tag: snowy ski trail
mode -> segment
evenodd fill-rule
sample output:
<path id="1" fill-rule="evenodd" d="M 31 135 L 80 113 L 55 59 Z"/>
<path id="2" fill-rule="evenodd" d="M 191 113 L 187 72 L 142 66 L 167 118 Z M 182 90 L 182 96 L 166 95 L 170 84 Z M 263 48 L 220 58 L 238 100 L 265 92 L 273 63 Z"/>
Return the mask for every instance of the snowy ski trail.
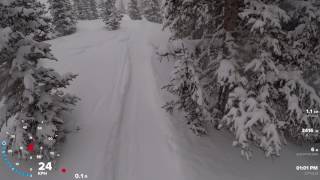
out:
<path id="1" fill-rule="evenodd" d="M 127 179 L 133 180 L 150 179 L 169 179 L 183 179 L 181 176 L 177 159 L 170 150 L 167 138 L 169 133 L 165 123 L 166 117 L 160 108 L 161 102 L 157 97 L 157 88 L 151 66 L 151 59 L 153 50 L 148 41 L 145 40 L 145 35 L 140 26 L 135 26 L 130 31 L 130 37 L 125 40 L 127 44 L 126 50 L 128 69 L 127 69 L 129 76 L 127 82 L 128 88 L 123 100 L 122 109 L 120 112 L 119 123 L 115 137 L 113 145 L 108 146 L 113 148 L 111 154 L 105 153 L 113 159 L 106 163 L 105 170 L 109 170 L 106 174 L 96 173 L 102 177 L 108 177 L 111 175 L 110 179 L 120 180 Z"/>
<path id="2" fill-rule="evenodd" d="M 58 65 L 58 69 L 79 72 L 81 84 L 74 84 L 70 91 L 77 93 L 83 99 L 81 105 L 90 108 L 90 104 L 94 105 L 91 111 L 78 110 L 75 112 L 83 114 L 78 121 L 80 125 L 83 129 L 77 134 L 69 138 L 88 140 L 90 143 L 85 143 L 87 147 L 83 147 L 72 152 L 82 152 L 81 157 L 75 157 L 70 162 L 70 158 L 74 155 L 66 152 L 70 157 L 66 157 L 75 169 L 81 169 L 89 174 L 89 179 L 98 180 L 158 180 L 163 179 L 170 180 L 183 179 L 180 174 L 179 163 L 174 153 L 170 151 L 168 139 L 170 132 L 165 121 L 169 121 L 161 108 L 162 103 L 157 93 L 158 91 L 152 70 L 151 61 L 153 50 L 146 38 L 145 31 L 142 31 L 144 21 L 136 22 L 124 19 L 123 26 L 119 31 L 110 32 L 103 30 L 106 36 L 114 33 L 114 35 L 101 40 L 102 33 L 91 36 L 91 40 L 87 41 L 88 45 L 80 45 L 72 55 L 82 56 L 93 54 L 93 57 L 102 57 L 100 61 L 93 58 L 81 61 L 81 66 L 74 62 L 69 64 L 64 62 Z M 84 93 L 79 89 L 88 88 L 93 87 L 97 93 L 92 94 L 92 97 L 82 97 L 80 95 L 91 95 L 89 92 Z M 76 161 L 80 160 L 83 164 L 78 167 Z M 103 24 L 99 24 L 96 28 L 103 28 Z M 86 36 L 81 36 L 82 40 L 86 41 Z M 68 152 L 74 147 L 66 147 Z M 67 60 L 67 57 L 62 57 L 58 59 Z M 88 122 L 80 122 L 80 120 L 86 121 L 90 119 Z M 92 103 L 92 99 L 98 100 Z M 84 73 L 85 69 L 90 72 Z M 100 97 L 95 97 L 99 95 L 104 95 Z M 79 69 L 73 66 L 79 66 Z M 85 161 L 82 160 L 85 155 Z"/>
<path id="3" fill-rule="evenodd" d="M 170 149 L 168 139 L 171 133 L 167 123 L 169 120 L 161 108 L 160 98 L 151 65 L 153 50 L 148 40 L 144 26 L 148 21 L 134 21 L 124 18 L 120 29 L 116 31 L 107 31 L 100 20 L 90 21 L 80 21 L 78 25 L 78 32 L 72 35 L 63 37 L 50 41 L 54 55 L 58 58 L 59 62 L 47 63 L 62 73 L 71 72 L 78 73 L 79 77 L 72 84 L 68 90 L 82 99 L 70 117 L 68 126 L 71 131 L 62 149 L 62 157 L 57 161 L 56 168 L 45 179 L 50 180 L 65 179 L 63 180 L 74 179 L 74 173 L 80 173 L 87 174 L 89 180 L 173 180 L 184 179 L 181 175 L 179 161 Z M 12 173 L 0 162 L 1 167 L 0 172 L 0 179 L 27 179 Z M 65 168 L 69 171 L 65 173 L 59 172 L 60 168 Z M 36 176 L 32 179 L 40 180 L 45 177 Z M 80 131 L 75 130 L 76 126 L 80 126 Z M 35 170 L 38 165 L 34 165 Z"/>
<path id="4" fill-rule="evenodd" d="M 160 99 L 156 92 L 158 91 L 152 70 L 151 63 L 151 59 L 153 50 L 146 38 L 145 32 L 141 30 L 144 22 L 135 22 L 128 20 L 124 20 L 122 30 L 111 32 L 104 30 L 105 35 L 114 34 L 102 41 L 98 34 L 91 37 L 96 38 L 95 42 L 88 45 L 81 45 L 76 51 L 73 55 L 81 56 L 90 54 L 97 50 L 101 55 L 93 54 L 101 58 L 110 63 L 90 61 L 98 61 L 91 58 L 83 62 L 84 64 L 76 66 L 86 67 L 92 73 L 101 73 L 101 77 L 95 77 L 87 78 L 83 81 L 84 76 L 93 76 L 86 73 L 84 74 L 82 69 L 78 71 L 80 75 L 81 82 L 91 84 L 90 80 L 95 82 L 94 86 L 97 91 L 104 89 L 104 92 L 96 93 L 103 96 L 96 98 L 92 97 L 89 99 L 97 99 L 90 114 L 91 124 L 82 125 L 86 128 L 88 134 L 82 135 L 84 140 L 90 138 L 91 143 L 86 143 L 91 149 L 85 152 L 90 153 L 81 155 L 91 157 L 84 161 L 88 165 L 80 165 L 81 167 L 74 169 L 81 169 L 88 172 L 90 179 L 97 180 L 130 180 L 165 179 L 169 180 L 182 179 L 179 168 L 179 163 L 174 153 L 170 151 L 168 140 L 169 129 L 166 126 L 166 115 L 161 113 L 162 112 Z M 86 101 L 89 97 L 82 100 L 86 107 L 90 104 Z M 75 85 L 72 87 L 80 88 L 84 88 L 84 85 Z M 74 135 L 74 138 L 78 139 L 78 135 Z M 71 92 L 78 91 L 72 88 Z M 98 29 L 104 26 L 100 24 L 101 27 L 95 27 Z M 78 110 L 77 113 L 83 113 Z M 80 131 L 79 134 L 84 133 Z M 81 92 L 75 94 L 81 94 Z"/>

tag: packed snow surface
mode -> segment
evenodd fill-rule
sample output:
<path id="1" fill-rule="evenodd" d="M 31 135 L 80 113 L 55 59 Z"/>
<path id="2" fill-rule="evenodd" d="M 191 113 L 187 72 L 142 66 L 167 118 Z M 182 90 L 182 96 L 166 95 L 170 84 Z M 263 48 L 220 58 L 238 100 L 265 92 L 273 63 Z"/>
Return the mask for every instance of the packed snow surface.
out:
<path id="1" fill-rule="evenodd" d="M 167 62 L 159 62 L 155 52 L 162 49 L 168 41 L 169 33 L 161 31 L 161 25 L 150 23 L 144 20 L 140 21 L 132 21 L 125 17 L 119 30 L 113 31 L 107 31 L 100 20 L 88 21 L 79 21 L 77 33 L 50 41 L 53 51 L 59 62 L 47 64 L 62 73 L 72 72 L 80 74 L 68 90 L 82 98 L 81 102 L 70 116 L 68 127 L 70 132 L 61 150 L 62 156 L 57 162 L 55 170 L 46 177 L 35 177 L 31 179 L 62 180 L 74 179 L 74 173 L 86 173 L 89 180 L 267 180 L 274 179 L 289 180 L 314 179 L 314 176 L 303 176 L 295 171 L 296 164 L 305 165 L 315 162 L 310 159 L 296 157 L 296 152 L 307 152 L 307 147 L 299 148 L 294 145 L 285 146 L 281 158 L 271 159 L 265 159 L 262 153 L 258 151 L 254 154 L 254 159 L 248 161 L 240 156 L 239 149 L 231 147 L 233 137 L 229 133 L 222 131 L 211 132 L 208 137 L 196 137 L 186 127 L 181 116 L 177 114 L 170 116 L 161 107 L 169 96 L 159 89 L 168 79 L 173 67 Z M 14 174 L 0 161 L 0 180 L 14 180 L 27 179 Z M 66 168 L 68 173 L 61 173 L 59 168 Z M 78 131 L 76 127 L 81 127 Z"/>

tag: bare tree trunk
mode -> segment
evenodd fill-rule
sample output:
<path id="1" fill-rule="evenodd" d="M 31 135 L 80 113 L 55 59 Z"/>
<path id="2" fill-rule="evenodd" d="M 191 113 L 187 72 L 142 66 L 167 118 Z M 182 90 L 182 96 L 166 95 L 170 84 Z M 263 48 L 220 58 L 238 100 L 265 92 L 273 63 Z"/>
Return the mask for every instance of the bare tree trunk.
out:
<path id="1" fill-rule="evenodd" d="M 224 54 L 226 57 L 230 58 L 235 55 L 231 53 L 232 51 L 234 40 L 233 33 L 235 32 L 238 25 L 238 17 L 241 0 L 224 0 L 224 29 L 226 33 L 225 37 L 225 41 Z M 223 117 L 226 112 L 226 106 L 231 88 L 232 88 L 230 84 L 226 85 L 224 85 L 220 87 L 219 97 L 218 104 L 218 109 L 220 110 L 221 114 L 221 118 Z"/>
<path id="2" fill-rule="evenodd" d="M 241 0 L 223 0 L 225 1 L 224 14 L 224 27 L 227 32 L 229 32 L 234 31 L 237 25 L 238 13 L 239 13 L 240 3 Z"/>

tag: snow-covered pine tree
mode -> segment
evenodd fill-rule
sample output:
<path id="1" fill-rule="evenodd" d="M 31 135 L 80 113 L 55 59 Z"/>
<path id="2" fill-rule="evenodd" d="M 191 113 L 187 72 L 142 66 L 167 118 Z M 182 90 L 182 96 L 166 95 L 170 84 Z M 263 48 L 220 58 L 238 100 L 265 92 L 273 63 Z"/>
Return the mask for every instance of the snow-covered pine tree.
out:
<path id="1" fill-rule="evenodd" d="M 88 0 L 74 0 L 74 6 L 77 13 L 78 19 L 83 20 L 87 20 L 94 19 L 94 18 L 90 4 L 91 0 L 90 1 Z"/>
<path id="2" fill-rule="evenodd" d="M 148 21 L 158 23 L 162 23 L 162 18 L 159 0 L 143 0 L 143 14 L 144 16 Z"/>
<path id="3" fill-rule="evenodd" d="M 105 4 L 104 0 L 99 0 L 97 7 L 99 16 L 101 19 L 103 17 L 103 13 Z"/>
<path id="4" fill-rule="evenodd" d="M 73 0 L 73 9 L 75 14 L 77 18 L 77 19 L 81 19 L 84 17 L 81 17 L 80 12 L 80 0 Z"/>
<path id="5" fill-rule="evenodd" d="M 7 142 L 10 149 L 17 153 L 18 157 L 25 159 L 29 153 L 26 147 L 31 144 L 35 145 L 35 153 L 40 154 L 46 159 L 51 159 L 55 158 L 50 152 L 55 151 L 59 142 L 56 136 L 63 137 L 63 125 L 66 120 L 63 116 L 63 113 L 70 111 L 79 99 L 72 95 L 64 93 L 62 90 L 67 87 L 76 76 L 72 74 L 61 75 L 53 69 L 44 67 L 43 64 L 46 60 L 57 60 L 50 52 L 50 44 L 35 41 L 25 32 L 17 30 L 15 23 L 25 22 L 28 27 L 38 28 L 30 25 L 34 22 L 28 20 L 28 16 L 21 16 L 21 11 L 15 11 L 22 8 L 18 6 L 12 6 L 13 0 L 4 3 L 0 0 L 0 100 L 2 103 L 1 107 L 0 120 L 1 130 L 4 124 L 9 125 Z M 29 9 L 28 13 L 32 14 L 34 10 Z M 13 17 L 15 21 L 12 22 Z M 36 31 L 35 28 L 32 32 Z"/>
<path id="6" fill-rule="evenodd" d="M 8 17 L 13 19 L 10 20 L 10 21 L 12 28 L 13 31 L 18 31 L 22 32 L 26 35 L 30 36 L 34 39 L 38 41 L 42 41 L 47 40 L 52 38 L 53 34 L 53 30 L 51 24 L 51 20 L 52 19 L 47 16 L 46 17 L 47 12 L 45 8 L 45 5 L 41 3 L 36 0 L 15 0 L 10 4 L 11 8 L 8 11 Z M 23 16 L 26 18 L 20 18 L 12 16 L 11 14 L 15 14 L 17 16 Z M 20 11 L 17 13 L 12 11 Z M 19 21 L 21 22 L 16 22 Z"/>
<path id="7" fill-rule="evenodd" d="M 69 0 L 49 0 L 50 7 L 50 11 L 52 15 L 53 19 L 53 23 L 55 27 L 55 31 L 61 36 L 68 35 L 74 33 L 76 30 L 76 18 L 73 11 L 72 6 Z"/>
<path id="8" fill-rule="evenodd" d="M 97 6 L 96 0 L 89 0 L 89 4 L 90 8 L 91 12 L 90 10 L 90 15 L 89 20 L 99 19 L 98 18 L 99 16 Z"/>
<path id="9" fill-rule="evenodd" d="M 74 4 L 73 2 L 74 9 L 76 13 L 78 19 L 82 20 L 86 19 L 86 14 L 84 10 L 84 5 L 82 0 L 73 0 Z"/>
<path id="10" fill-rule="evenodd" d="M 119 0 L 119 10 L 121 14 L 126 14 L 126 10 L 123 0 Z"/>
<path id="11" fill-rule="evenodd" d="M 121 14 L 117 9 L 115 5 L 115 0 L 107 0 L 104 2 L 103 17 L 102 15 L 103 20 L 106 25 L 106 28 L 109 30 L 115 30 L 119 29 L 121 18 L 122 20 L 122 16 Z"/>
<path id="12" fill-rule="evenodd" d="M 320 19 L 319 9 L 314 0 L 276 1 L 252 0 L 227 0 L 223 1 L 187 0 L 166 0 L 164 5 L 165 19 L 164 25 L 172 31 L 174 39 L 182 39 L 186 45 L 193 44 L 186 52 L 194 54 L 194 68 L 197 69 L 200 84 L 203 88 L 203 101 L 208 103 L 208 111 L 214 119 L 218 128 L 226 127 L 236 136 L 233 144 L 241 147 L 241 153 L 249 159 L 251 155 L 251 146 L 259 146 L 268 156 L 279 155 L 282 143 L 286 142 L 285 137 L 300 139 L 305 137 L 301 134 L 302 128 L 319 128 L 320 122 L 319 118 L 310 117 L 306 113 L 306 109 L 320 109 L 320 98 L 311 86 L 309 86 L 303 78 L 303 74 L 311 67 L 318 67 L 320 58 L 319 54 L 319 24 Z M 173 81 L 172 86 L 180 84 Z M 175 66 L 176 71 L 182 67 Z"/>
<path id="13" fill-rule="evenodd" d="M 176 61 L 174 65 L 175 69 L 173 73 L 169 84 L 163 87 L 165 89 L 169 92 L 177 96 L 176 99 L 166 103 L 164 107 L 167 111 L 171 112 L 175 109 L 182 110 L 185 112 L 185 116 L 187 123 L 190 128 L 195 134 L 200 135 L 206 134 L 206 129 L 205 127 L 208 114 L 206 110 L 206 104 L 203 97 L 203 90 L 199 78 L 199 74 L 196 68 L 196 62 L 195 57 L 192 53 L 187 52 L 183 45 L 177 49 L 175 49 L 175 53 L 174 57 Z"/>
<path id="14" fill-rule="evenodd" d="M 318 0 L 300 1 L 287 1 L 293 9 L 286 10 L 290 16 L 291 24 L 296 24 L 289 26 L 291 27 L 285 30 L 290 31 L 286 37 L 289 41 L 289 46 L 283 54 L 282 57 L 288 61 L 285 65 L 290 64 L 294 64 L 294 66 L 290 65 L 290 71 L 298 71 L 296 81 L 296 85 L 300 92 L 295 94 L 299 97 L 299 103 L 301 110 L 305 112 L 305 109 L 318 109 L 318 103 L 316 100 L 318 92 L 314 92 L 313 88 L 309 86 L 303 78 L 303 74 L 308 79 L 309 77 L 316 76 L 319 78 L 320 58 L 320 4 Z M 309 128 L 320 128 L 319 119 L 302 117 L 300 119 L 296 117 L 296 121 L 304 120 L 304 122 L 297 124 Z M 291 132 L 292 136 L 300 132 L 301 128 L 297 126 L 291 128 L 296 130 Z M 320 134 L 316 137 L 312 137 L 308 136 L 307 140 L 315 140 L 311 138 L 320 139 Z M 288 123 L 286 127 L 290 126 Z M 313 71 L 313 74 L 309 73 Z"/>
<path id="15" fill-rule="evenodd" d="M 196 71 L 199 78 L 197 83 L 198 87 L 197 89 L 202 89 L 202 97 L 203 105 L 197 104 L 193 104 L 193 109 L 201 109 L 201 112 L 208 112 L 208 113 L 197 114 L 202 116 L 193 118 L 202 119 L 202 128 L 205 128 L 208 121 L 213 121 L 222 116 L 218 111 L 220 102 L 225 101 L 224 98 L 220 98 L 225 93 L 219 93 L 219 87 L 215 79 L 210 78 L 216 76 L 215 72 L 211 68 L 219 66 L 219 60 L 213 61 L 211 63 L 211 56 L 218 56 L 218 50 L 223 49 L 223 27 L 221 15 L 222 11 L 221 2 L 213 2 L 205 1 L 205 3 L 196 1 L 182 1 L 184 0 L 177 1 L 173 0 L 171 1 L 165 1 L 164 8 L 164 27 L 171 29 L 174 48 L 168 53 L 161 54 L 164 56 L 168 56 L 176 61 L 181 60 L 181 47 L 175 45 L 177 40 L 187 39 L 189 40 L 183 42 L 184 46 L 184 53 L 188 54 L 192 54 L 193 67 Z M 214 27 L 218 27 L 214 35 L 216 43 L 212 44 L 210 38 L 212 35 Z M 179 66 L 184 64 L 180 63 L 174 65 L 175 71 L 184 68 Z M 179 94 L 177 99 L 186 98 L 187 94 Z M 181 109 L 180 106 L 173 103 L 172 109 Z M 187 109 L 191 109 L 191 107 L 184 107 L 182 110 L 188 113 Z M 171 81 L 168 85 L 174 85 L 175 81 Z M 217 20 L 209 17 L 219 17 Z M 218 101 L 218 98 L 223 100 Z M 202 41 L 199 39 L 205 39 Z"/>
<path id="16" fill-rule="evenodd" d="M 301 39 L 295 30 L 301 30 L 301 25 L 307 25 L 304 19 L 311 19 L 314 18 L 319 30 L 320 14 L 314 13 L 311 14 L 312 18 L 309 15 L 298 12 L 300 8 L 292 10 L 283 8 L 280 2 L 245 1 L 246 6 L 239 15 L 244 23 L 249 36 L 243 36 L 249 40 L 243 45 L 248 48 L 249 52 L 253 57 L 248 60 L 245 65 L 244 72 L 249 83 L 245 86 L 248 93 L 260 104 L 259 109 L 265 111 L 264 115 L 256 116 L 256 120 L 253 116 L 249 120 L 245 122 L 248 132 L 247 136 L 254 140 L 258 145 L 264 149 L 267 155 L 279 155 L 279 152 L 281 143 L 279 135 L 287 134 L 291 137 L 302 138 L 301 132 L 302 128 L 318 128 L 320 124 L 319 118 L 310 118 L 306 113 L 306 108 L 317 109 L 320 107 L 320 99 L 312 87 L 307 84 L 303 78 L 302 74 L 309 69 L 305 67 L 307 63 L 311 66 L 319 66 L 320 56 L 314 54 L 319 54 L 319 50 L 313 51 L 318 44 L 316 43 L 312 45 L 310 39 L 303 41 L 311 46 L 299 50 Z M 292 6 L 296 3 L 300 4 L 299 7 L 306 9 L 299 3 L 307 3 L 311 5 L 313 1 L 288 1 Z M 260 127 L 264 134 L 262 135 L 250 129 Z M 311 32 L 312 36 L 320 33 L 313 31 L 313 27 L 304 30 Z M 299 13 L 298 19 L 293 18 L 290 14 L 295 14 Z M 320 10 L 313 6 L 313 12 L 317 12 Z M 319 42 L 319 37 L 312 40 Z M 289 23 L 291 27 L 284 28 Z M 252 43 L 250 38 L 255 39 Z M 302 54 L 297 53 L 302 51 Z M 287 36 L 284 34 L 291 34 Z"/>
<path id="17" fill-rule="evenodd" d="M 128 4 L 128 13 L 129 17 L 133 20 L 140 20 L 142 19 L 139 8 L 138 9 L 138 5 L 137 0 L 130 0 Z"/>

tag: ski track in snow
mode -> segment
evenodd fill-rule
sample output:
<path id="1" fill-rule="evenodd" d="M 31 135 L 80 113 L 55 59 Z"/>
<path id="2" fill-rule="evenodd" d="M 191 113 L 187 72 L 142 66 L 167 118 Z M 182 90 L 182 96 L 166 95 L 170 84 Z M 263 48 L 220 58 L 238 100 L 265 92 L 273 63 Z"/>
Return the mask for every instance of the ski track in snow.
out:
<path id="1" fill-rule="evenodd" d="M 114 114 L 114 119 L 117 121 L 113 123 L 110 133 L 110 135 L 107 139 L 105 146 L 105 151 L 101 151 L 100 155 L 97 156 L 97 160 L 101 166 L 97 170 L 95 174 L 95 179 L 100 179 L 104 177 L 110 177 L 107 179 L 115 179 L 114 172 L 114 168 L 116 167 L 117 161 L 116 157 L 117 153 L 117 143 L 119 140 L 119 136 L 121 131 L 121 127 L 123 123 L 123 119 L 122 115 L 124 112 L 124 104 L 125 104 L 131 79 L 130 77 L 131 71 L 131 67 L 130 56 L 128 50 L 128 46 L 127 42 L 130 38 L 129 36 L 119 41 L 126 43 L 125 44 L 125 49 L 123 66 L 122 66 L 120 75 L 116 86 L 114 86 L 112 99 L 110 104 L 112 105 L 109 112 Z M 104 107 L 101 105 L 97 107 Z M 107 172 L 106 174 L 103 172 Z"/>
<path id="2" fill-rule="evenodd" d="M 111 61 L 118 64 L 119 69 L 113 74 L 114 82 L 97 82 L 104 86 L 107 84 L 112 87 L 111 93 L 105 93 L 94 106 L 92 113 L 92 117 L 93 122 L 98 121 L 101 127 L 95 126 L 95 135 L 90 135 L 94 139 L 102 139 L 91 145 L 97 152 L 92 155 L 91 166 L 86 168 L 95 167 L 90 171 L 91 178 L 95 180 L 105 179 L 116 180 L 124 180 L 165 179 L 169 180 L 182 179 L 179 169 L 179 163 L 170 150 L 167 139 L 167 131 L 162 131 L 166 128 L 164 123 L 166 116 L 158 112 L 162 112 L 159 100 L 155 94 L 157 86 L 156 86 L 151 66 L 152 49 L 149 44 L 145 39 L 147 34 L 140 29 L 144 22 L 132 23 L 127 27 L 126 23 L 133 22 L 124 20 L 124 25 L 125 33 L 117 34 L 112 37 L 100 42 L 78 48 L 78 55 L 84 52 L 88 53 L 93 48 L 112 44 L 112 48 L 121 49 L 121 53 L 115 58 L 110 57 Z M 116 67 L 105 67 L 105 72 L 110 69 Z M 107 52 L 104 57 L 109 58 Z"/>
<path id="3" fill-rule="evenodd" d="M 166 114 L 163 114 L 161 107 L 162 102 L 157 95 L 158 90 L 155 81 L 154 75 L 152 71 L 151 64 L 152 50 L 149 42 L 143 41 L 144 34 L 140 30 L 140 36 L 135 36 L 129 50 L 133 60 L 137 62 L 132 62 L 133 71 L 132 72 L 132 82 L 128 92 L 129 92 L 127 101 L 125 104 L 125 112 L 122 114 L 128 125 L 121 126 L 123 127 L 120 139 L 119 153 L 118 158 L 119 167 L 117 170 L 118 179 L 171 179 L 183 179 L 180 173 L 179 164 L 174 153 L 170 151 L 168 141 L 170 134 L 169 128 L 165 122 L 168 121 Z M 126 144 L 126 138 L 130 137 L 133 139 L 128 142 L 132 143 L 131 147 Z M 134 44 L 134 42 L 139 42 L 139 38 L 143 42 L 139 45 Z M 121 163 L 127 168 L 122 170 L 122 167 Z M 130 174 L 123 172 L 127 169 Z M 125 164 L 126 161 L 132 164 Z M 131 134 L 135 133 L 135 136 L 131 136 Z M 139 154 L 143 156 L 134 156 Z M 139 29 L 135 32 L 139 33 Z M 126 157 L 122 155 L 129 155 Z M 130 158 L 136 158 L 131 160 Z"/>
<path id="4" fill-rule="evenodd" d="M 105 159 L 100 156 L 101 161 L 107 160 L 95 174 L 97 179 L 103 179 L 103 177 L 108 177 L 108 179 L 119 180 L 128 179 L 132 180 L 155 179 L 153 180 L 162 179 L 183 179 L 180 174 L 178 162 L 176 162 L 176 158 L 172 157 L 173 153 L 169 149 L 164 128 L 165 124 L 160 122 L 165 121 L 166 116 L 157 112 L 161 112 L 159 99 L 154 96 L 157 88 L 151 68 L 152 49 L 150 49 L 149 43 L 142 38 L 145 36 L 138 25 L 130 30 L 129 36 L 119 41 L 126 44 L 124 54 L 125 58 L 124 67 L 120 77 L 120 89 L 116 88 L 119 92 L 119 97 L 115 96 L 115 101 L 120 104 L 113 107 L 116 112 L 114 119 L 117 120 L 112 129 L 112 133 L 106 146 Z"/>
<path id="5" fill-rule="evenodd" d="M 56 163 L 57 169 L 44 179 L 50 180 L 67 179 L 73 179 L 74 172 L 88 174 L 90 180 L 178 180 L 183 179 L 178 160 L 175 154 L 171 149 L 168 139 L 171 133 L 165 121 L 170 121 L 161 108 L 161 102 L 151 64 L 153 50 L 148 39 L 152 34 L 152 30 L 146 34 L 147 30 L 142 30 L 150 22 L 144 21 L 132 21 L 125 17 L 120 30 L 114 31 L 107 31 L 99 20 L 93 21 L 80 21 L 78 25 L 78 32 L 72 35 L 63 37 L 50 41 L 55 56 L 59 59 L 58 63 L 47 64 L 52 66 L 62 73 L 69 72 L 80 73 L 78 77 L 67 90 L 77 95 L 82 99 L 70 117 L 71 119 L 69 126 L 80 125 L 81 131 L 69 134 L 62 150 L 63 157 Z M 68 168 L 68 174 L 63 174 L 58 171 L 62 167 Z M 13 174 L 4 173 L 0 170 L 0 180 L 4 174 L 22 179 Z M 33 179 L 39 180 L 44 178 L 35 176 Z"/>

